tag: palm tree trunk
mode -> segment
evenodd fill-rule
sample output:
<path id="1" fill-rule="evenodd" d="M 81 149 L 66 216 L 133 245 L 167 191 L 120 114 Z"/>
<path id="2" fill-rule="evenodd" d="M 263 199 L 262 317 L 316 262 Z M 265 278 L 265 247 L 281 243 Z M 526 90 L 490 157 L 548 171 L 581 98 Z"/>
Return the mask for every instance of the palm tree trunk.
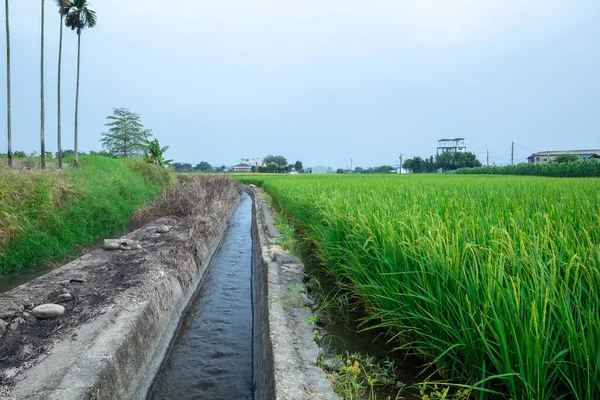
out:
<path id="1" fill-rule="evenodd" d="M 40 127 L 41 157 L 41 169 L 45 169 L 45 134 L 44 130 L 45 126 L 44 93 L 44 0 L 41 0 L 41 63 L 40 61 L 41 69 L 41 83 L 40 96 L 41 102 L 40 115 L 41 129 Z"/>
<path id="2" fill-rule="evenodd" d="M 58 66 L 58 75 L 57 100 L 58 104 L 57 109 L 57 144 L 58 150 L 57 154 L 58 162 L 58 168 L 62 168 L 62 157 L 61 134 L 61 71 L 62 49 L 63 23 L 62 0 L 61 1 L 60 6 L 60 28 L 59 43 Z"/>
<path id="3" fill-rule="evenodd" d="M 79 90 L 80 68 L 80 39 L 81 35 L 79 30 L 78 32 L 78 45 L 77 68 L 76 92 L 75 118 L 74 144 L 74 166 L 78 168 L 78 108 Z"/>
<path id="4" fill-rule="evenodd" d="M 5 0 L 6 20 L 6 39 L 7 45 L 6 49 L 7 53 L 7 126 L 8 148 L 7 152 L 8 158 L 8 166 L 11 167 L 12 165 L 12 152 L 11 129 L 11 102 L 10 69 L 10 41 L 9 18 L 9 7 L 8 0 Z"/>

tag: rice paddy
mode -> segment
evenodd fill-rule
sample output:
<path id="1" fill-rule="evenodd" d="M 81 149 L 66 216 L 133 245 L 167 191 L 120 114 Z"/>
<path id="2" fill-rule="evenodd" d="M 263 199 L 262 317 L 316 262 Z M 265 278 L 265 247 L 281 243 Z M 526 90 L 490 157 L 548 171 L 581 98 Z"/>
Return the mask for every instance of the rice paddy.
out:
<path id="1" fill-rule="evenodd" d="M 380 326 L 388 329 L 398 345 L 418 353 L 448 381 L 470 386 L 477 398 L 550 399 L 598 399 L 600 393 L 600 180 L 585 178 L 554 178 L 507 176 L 416 175 L 409 176 L 311 175 L 297 176 L 254 175 L 241 177 L 245 182 L 260 185 L 297 221 L 307 239 L 311 241 L 325 269 L 364 306 L 369 322 L 364 326 Z"/>

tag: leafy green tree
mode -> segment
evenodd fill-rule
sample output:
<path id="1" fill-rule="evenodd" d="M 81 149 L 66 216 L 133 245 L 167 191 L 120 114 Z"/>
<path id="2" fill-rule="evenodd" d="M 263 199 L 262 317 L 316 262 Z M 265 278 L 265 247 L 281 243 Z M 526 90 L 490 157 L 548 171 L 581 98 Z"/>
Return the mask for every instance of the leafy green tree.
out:
<path id="1" fill-rule="evenodd" d="M 74 136 L 74 166 L 78 167 L 78 111 L 79 89 L 80 76 L 81 34 L 82 30 L 87 27 L 92 28 L 96 25 L 97 19 L 95 11 L 90 9 L 87 0 L 68 0 L 68 4 L 69 10 L 66 16 L 65 22 L 66 26 L 76 31 L 78 38 L 77 74 L 76 85 L 75 123 Z"/>
<path id="2" fill-rule="evenodd" d="M 303 167 L 303 165 L 301 161 L 296 161 L 294 165 L 294 169 L 299 172 L 302 171 Z"/>
<path id="3" fill-rule="evenodd" d="M 278 170 L 280 166 L 275 162 L 269 162 L 268 164 L 267 162 L 266 168 L 268 172 L 274 172 Z"/>
<path id="4" fill-rule="evenodd" d="M 172 160 L 164 160 L 164 153 L 168 150 L 169 146 L 161 147 L 156 137 L 154 140 L 150 141 L 146 140 L 143 146 L 144 148 L 144 154 L 146 163 L 149 163 L 161 166 L 169 166 Z"/>
<path id="5" fill-rule="evenodd" d="M 115 108 L 112 115 L 106 118 L 110 121 L 104 125 L 110 128 L 108 133 L 102 133 L 101 143 L 103 148 L 112 155 L 118 157 L 139 157 L 143 155 L 148 143 L 148 139 L 151 135 L 149 130 L 144 129 L 140 116 L 124 108 Z"/>
<path id="6" fill-rule="evenodd" d="M 57 150 L 58 167 L 62 169 L 62 160 L 63 156 L 62 151 L 61 119 L 61 76 L 62 54 L 63 23 L 64 17 L 69 12 L 69 4 L 68 0 L 55 0 L 59 9 L 60 23 L 59 45 L 58 62 L 57 98 L 57 142 L 58 152 Z"/>
<path id="7" fill-rule="evenodd" d="M 580 159 L 578 155 L 574 154 L 562 154 L 557 156 L 553 159 L 554 164 L 555 163 L 570 163 L 580 161 Z"/>
<path id="8" fill-rule="evenodd" d="M 189 163 L 182 163 L 176 162 L 171 165 L 175 168 L 176 173 L 177 172 L 182 172 L 182 173 L 186 172 L 193 172 L 193 168 L 191 164 Z"/>
<path id="9" fill-rule="evenodd" d="M 287 165 L 287 161 L 285 157 L 278 155 L 279 156 L 268 155 L 264 158 L 263 162 L 266 164 L 272 163 L 276 163 L 277 164 L 279 168 L 283 168 Z"/>
<path id="10" fill-rule="evenodd" d="M 436 158 L 436 164 L 437 168 L 442 169 L 443 171 L 456 169 L 453 164 L 454 160 L 454 156 L 452 153 L 448 152 L 443 152 L 445 153 L 439 154 Z"/>
<path id="11" fill-rule="evenodd" d="M 201 162 L 197 164 L 194 168 L 197 171 L 205 172 L 207 171 L 211 171 L 212 169 L 212 165 L 205 161 L 201 161 Z"/>
<path id="12" fill-rule="evenodd" d="M 44 7 L 44 0 L 41 0 L 41 48 L 40 69 L 41 73 L 40 78 L 41 85 L 40 86 L 40 130 L 40 144 L 41 148 L 40 153 L 41 157 L 41 161 L 40 165 L 41 169 L 45 169 L 45 160 L 46 156 L 45 149 L 45 113 L 44 90 Z"/>
<path id="13" fill-rule="evenodd" d="M 414 173 L 422 173 L 427 172 L 427 168 L 426 161 L 422 159 L 423 158 L 417 156 L 417 157 L 406 159 L 402 165 L 402 168 L 409 170 Z"/>
<path id="14" fill-rule="evenodd" d="M 468 152 L 458 152 L 454 153 L 446 152 L 441 154 L 436 157 L 436 166 L 444 171 L 455 170 L 459 168 L 469 168 L 480 167 L 483 165 L 476 158 L 475 154 Z"/>
<path id="15" fill-rule="evenodd" d="M 7 58 L 6 56 L 7 70 L 7 132 L 8 147 L 7 151 L 8 161 L 8 166 L 12 168 L 12 149 L 11 126 L 11 90 L 10 67 L 10 40 L 9 17 L 9 5 L 8 0 L 5 0 L 5 10 L 6 32 L 6 50 Z"/>

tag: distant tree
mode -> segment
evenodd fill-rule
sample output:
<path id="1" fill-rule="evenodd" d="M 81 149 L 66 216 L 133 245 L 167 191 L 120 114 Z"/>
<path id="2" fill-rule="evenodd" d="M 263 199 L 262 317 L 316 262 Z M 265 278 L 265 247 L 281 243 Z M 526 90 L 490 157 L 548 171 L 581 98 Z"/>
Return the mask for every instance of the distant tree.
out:
<path id="1" fill-rule="evenodd" d="M 364 168 L 360 167 L 359 168 L 358 166 L 354 168 L 354 173 L 362 173 L 364 172 Z"/>
<path id="2" fill-rule="evenodd" d="M 74 156 L 74 151 L 71 149 L 66 149 L 68 150 L 63 150 L 62 153 L 63 158 L 67 157 Z M 58 158 L 58 154 L 56 154 L 57 159 Z"/>
<path id="3" fill-rule="evenodd" d="M 142 156 L 148 139 L 151 135 L 149 130 L 144 129 L 140 116 L 124 108 L 115 108 L 112 115 L 106 118 L 110 121 L 104 125 L 110 128 L 108 133 L 102 133 L 102 138 L 100 141 L 104 149 L 114 156 L 119 157 L 138 157 Z"/>
<path id="4" fill-rule="evenodd" d="M 436 172 L 436 166 L 435 161 L 433 156 L 429 156 L 431 157 L 429 159 L 425 159 L 425 172 L 430 173 Z"/>
<path id="5" fill-rule="evenodd" d="M 422 159 L 423 158 L 417 156 L 417 157 L 407 159 L 402 165 L 402 168 L 409 170 L 414 173 L 422 173 L 427 172 L 426 163 L 426 161 Z"/>
<path id="6" fill-rule="evenodd" d="M 455 169 L 462 168 L 467 168 L 480 167 L 483 165 L 477 160 L 476 155 L 470 152 L 458 152 L 454 154 L 454 163 Z"/>
<path id="7" fill-rule="evenodd" d="M 390 165 L 385 165 L 377 167 L 373 168 L 370 168 L 370 173 L 390 173 L 390 172 L 395 169 Z"/>
<path id="8" fill-rule="evenodd" d="M 156 137 L 154 140 L 150 141 L 146 140 L 143 145 L 145 159 L 146 163 L 150 163 L 161 166 L 169 166 L 172 160 L 164 160 L 164 153 L 168 150 L 169 146 L 161 147 Z"/>
<path id="9" fill-rule="evenodd" d="M 288 165 L 283 168 L 284 172 L 288 173 L 292 171 L 294 169 L 294 165 L 292 164 L 290 164 Z"/>
<path id="10" fill-rule="evenodd" d="M 15 151 L 12 153 L 15 158 L 23 158 L 27 157 L 27 154 L 23 151 Z"/>
<path id="11" fill-rule="evenodd" d="M 191 164 L 189 163 L 184 163 L 176 162 L 171 164 L 173 168 L 174 168 L 176 172 L 193 172 L 193 168 Z"/>
<path id="12" fill-rule="evenodd" d="M 557 156 L 556 156 L 553 161 L 555 163 L 570 163 L 580 161 L 580 159 L 578 155 L 574 154 L 562 154 Z"/>
<path id="13" fill-rule="evenodd" d="M 337 168 L 339 169 L 336 169 L 336 174 L 341 174 L 345 173 L 345 170 L 341 168 Z"/>
<path id="14" fill-rule="evenodd" d="M 96 25 L 97 18 L 95 11 L 90 9 L 87 0 L 68 0 L 69 11 L 65 21 L 66 26 L 76 31 L 78 38 L 77 74 L 76 85 L 75 123 L 74 136 L 74 166 L 78 167 L 78 111 L 79 89 L 80 65 L 81 31 L 87 27 L 92 28 Z"/>
<path id="15" fill-rule="evenodd" d="M 452 153 L 448 152 L 443 153 L 436 156 L 436 166 L 438 169 L 442 169 L 443 171 L 456 169 L 454 166 L 454 157 Z"/>
<path id="16" fill-rule="evenodd" d="M 8 161 L 8 166 L 12 168 L 12 148 L 11 125 L 11 88 L 10 69 L 11 71 L 10 62 L 10 40 L 9 17 L 9 5 L 8 0 L 5 0 L 5 16 L 6 38 L 6 55 L 7 53 L 6 62 L 7 70 L 6 74 L 7 78 L 7 135 L 8 147 L 7 151 Z"/>
<path id="17" fill-rule="evenodd" d="M 455 170 L 459 168 L 467 168 L 480 167 L 482 166 L 481 162 L 477 160 L 475 154 L 468 152 L 458 152 L 454 153 L 446 152 L 441 154 L 436 157 L 436 167 L 445 171 Z"/>
<path id="18" fill-rule="evenodd" d="M 296 161 L 294 165 L 294 169 L 299 172 L 302 171 L 303 167 L 303 165 L 301 161 Z"/>
<path id="19" fill-rule="evenodd" d="M 108 152 L 104 150 L 97 151 L 91 150 L 93 151 L 89 151 L 89 155 L 95 156 L 112 157 L 112 155 Z M 58 158 L 58 151 L 56 154 Z M 63 154 L 64 156 L 64 151 Z"/>
<path id="20" fill-rule="evenodd" d="M 213 170 L 212 169 L 212 167 L 208 162 L 204 161 L 199 162 L 194 168 L 196 171 L 200 171 L 204 172 Z"/>
<path id="21" fill-rule="evenodd" d="M 268 155 L 264 158 L 263 162 L 266 164 L 272 163 L 276 163 L 277 164 L 279 168 L 283 168 L 287 165 L 287 161 L 285 157 L 278 155 L 279 156 Z"/>
<path id="22" fill-rule="evenodd" d="M 279 166 L 277 163 L 273 162 L 269 162 L 268 164 L 267 162 L 266 168 L 267 172 L 276 172 L 278 169 L 279 171 Z"/>

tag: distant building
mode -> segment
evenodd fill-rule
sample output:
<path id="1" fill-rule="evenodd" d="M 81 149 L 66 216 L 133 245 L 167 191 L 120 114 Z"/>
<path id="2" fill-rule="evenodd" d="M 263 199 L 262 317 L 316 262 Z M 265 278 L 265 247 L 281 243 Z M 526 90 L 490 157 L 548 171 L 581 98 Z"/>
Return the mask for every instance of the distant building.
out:
<path id="1" fill-rule="evenodd" d="M 252 170 L 252 166 L 248 164 L 241 163 L 241 164 L 236 165 L 231 168 L 232 172 L 251 172 Z"/>
<path id="2" fill-rule="evenodd" d="M 451 153 L 466 152 L 465 138 L 455 138 L 451 139 L 442 139 L 438 140 L 437 155 L 448 152 Z"/>
<path id="3" fill-rule="evenodd" d="M 323 174 L 324 173 L 333 173 L 333 171 L 331 167 L 319 166 L 313 166 L 315 167 L 311 167 L 305 168 L 305 173 Z"/>
<path id="4" fill-rule="evenodd" d="M 600 149 L 592 149 L 588 150 L 575 150 L 553 151 L 544 151 L 531 154 L 528 158 L 528 163 L 535 164 L 541 164 L 548 163 L 554 160 L 557 156 L 569 154 L 577 155 L 581 160 L 597 159 L 600 158 Z"/>
<path id="5" fill-rule="evenodd" d="M 241 158 L 240 161 L 241 164 L 246 164 L 252 166 L 259 166 L 263 167 L 265 166 L 264 159 L 262 158 Z"/>

